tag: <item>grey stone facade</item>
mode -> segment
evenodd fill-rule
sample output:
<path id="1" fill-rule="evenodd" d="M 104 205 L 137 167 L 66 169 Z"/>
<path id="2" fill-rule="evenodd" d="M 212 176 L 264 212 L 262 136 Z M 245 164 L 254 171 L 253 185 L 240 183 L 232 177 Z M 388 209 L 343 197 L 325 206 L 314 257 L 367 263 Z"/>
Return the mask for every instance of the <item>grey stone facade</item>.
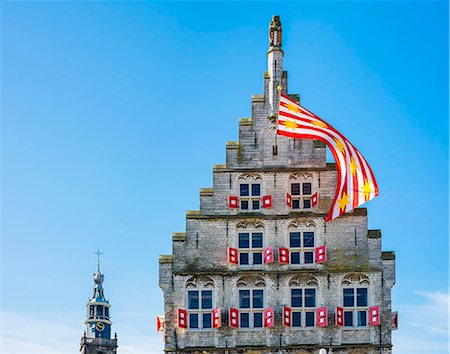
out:
<path id="1" fill-rule="evenodd" d="M 301 140 L 277 136 L 270 116 L 278 99 L 276 87 L 281 84 L 283 92 L 299 102 L 300 96 L 288 93 L 288 75 L 282 68 L 282 49 L 272 43 L 268 55 L 268 71 L 264 75 L 264 95 L 252 96 L 252 117 L 239 120 L 239 141 L 226 143 L 226 164 L 213 166 L 213 187 L 200 189 L 200 211 L 186 211 L 186 232 L 173 233 L 173 255 L 160 255 L 160 286 L 164 294 L 165 322 L 165 352 L 194 353 L 318 353 L 320 348 L 326 348 L 329 352 L 346 354 L 367 353 L 391 353 L 391 289 L 395 282 L 395 253 L 381 251 L 381 231 L 368 229 L 366 208 L 358 208 L 326 224 L 325 219 L 335 192 L 337 175 L 335 164 L 326 163 L 326 148 L 321 142 L 310 140 Z M 262 289 L 264 293 L 264 308 L 274 307 L 274 326 L 270 328 L 229 328 L 228 308 L 239 308 L 239 289 Z M 177 309 L 188 309 L 187 294 L 190 289 L 212 289 L 214 308 L 220 308 L 222 324 L 218 329 L 177 328 Z M 291 291 L 295 288 L 315 288 L 315 308 L 327 307 L 328 323 L 326 327 L 313 326 L 287 327 L 282 324 L 282 307 L 291 305 Z M 381 326 L 337 326 L 335 319 L 336 306 L 343 307 L 343 288 L 367 288 L 368 305 L 363 308 L 380 305 Z M 289 248 L 289 234 L 294 231 L 314 231 L 314 247 L 326 245 L 327 259 L 325 263 L 297 264 L 280 264 L 277 251 L 278 247 Z M 256 265 L 229 264 L 227 248 L 238 248 L 239 232 L 261 232 L 263 236 L 263 247 L 273 247 L 275 259 L 272 263 Z M 252 210 L 228 207 L 228 196 L 239 196 L 239 184 L 252 182 L 260 184 L 262 196 L 271 195 L 273 203 L 271 207 Z M 293 183 L 311 183 L 312 191 L 319 194 L 319 204 L 311 208 L 295 210 L 286 204 L 286 194 Z"/>

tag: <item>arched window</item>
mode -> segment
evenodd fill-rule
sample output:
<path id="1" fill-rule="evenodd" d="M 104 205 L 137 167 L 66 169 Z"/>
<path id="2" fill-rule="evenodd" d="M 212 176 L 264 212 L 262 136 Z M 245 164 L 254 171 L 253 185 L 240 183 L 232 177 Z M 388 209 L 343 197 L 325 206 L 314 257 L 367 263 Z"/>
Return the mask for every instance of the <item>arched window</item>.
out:
<path id="1" fill-rule="evenodd" d="M 289 189 L 288 194 L 290 194 L 291 200 L 291 208 L 294 210 L 308 210 L 312 208 L 313 184 L 313 175 L 310 173 L 294 173 L 289 178 Z"/>
<path id="2" fill-rule="evenodd" d="M 187 301 L 188 321 L 188 329 L 208 330 L 212 329 L 212 311 L 214 307 L 214 289 L 215 287 L 214 282 L 210 277 L 202 276 L 197 277 L 190 277 L 186 283 L 187 293 L 186 303 Z"/>
<path id="3" fill-rule="evenodd" d="M 239 318 L 240 328 L 264 328 L 264 323 L 263 316 L 265 304 L 265 282 L 263 278 L 259 276 L 246 276 L 240 278 L 237 283 L 239 298 Z"/>
<path id="4" fill-rule="evenodd" d="M 313 264 L 315 261 L 315 229 L 316 231 L 315 223 L 311 221 L 307 221 L 293 220 L 288 227 L 288 236 L 290 259 L 290 264 L 295 265 L 302 265 Z"/>
<path id="5" fill-rule="evenodd" d="M 291 319 L 292 328 L 307 328 L 314 327 L 316 324 L 317 297 L 318 285 L 317 279 L 311 275 L 307 276 L 304 275 L 300 276 L 295 276 L 289 281 L 290 293 Z"/>
<path id="6" fill-rule="evenodd" d="M 342 289 L 342 296 L 341 301 L 343 309 L 343 322 L 344 327 L 366 327 L 368 323 L 369 295 L 369 279 L 365 274 L 355 273 L 344 275 L 341 283 Z"/>
<path id="7" fill-rule="evenodd" d="M 247 173 L 239 176 L 238 180 L 239 188 L 239 202 L 240 210 L 245 211 L 256 211 L 261 209 L 262 183 L 262 177 L 258 174 L 251 173 Z"/>
<path id="8" fill-rule="evenodd" d="M 262 222 L 258 220 L 250 220 L 248 221 L 241 222 L 236 225 L 237 229 L 238 243 L 239 264 L 244 266 L 257 265 L 263 265 L 264 233 L 264 226 Z"/>

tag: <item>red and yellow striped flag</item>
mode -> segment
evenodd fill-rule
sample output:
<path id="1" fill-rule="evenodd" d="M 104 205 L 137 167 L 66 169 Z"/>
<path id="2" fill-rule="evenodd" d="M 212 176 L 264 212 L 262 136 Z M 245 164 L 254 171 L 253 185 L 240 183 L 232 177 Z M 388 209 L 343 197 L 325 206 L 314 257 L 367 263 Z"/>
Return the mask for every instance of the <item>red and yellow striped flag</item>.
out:
<path id="1" fill-rule="evenodd" d="M 277 132 L 280 135 L 295 138 L 320 140 L 330 148 L 336 162 L 338 176 L 335 197 L 325 221 L 330 221 L 343 214 L 350 211 L 378 195 L 378 186 L 374 175 L 368 163 L 357 149 L 338 131 L 333 127 L 317 116 L 286 96 L 281 94 L 279 109 L 279 114 Z"/>

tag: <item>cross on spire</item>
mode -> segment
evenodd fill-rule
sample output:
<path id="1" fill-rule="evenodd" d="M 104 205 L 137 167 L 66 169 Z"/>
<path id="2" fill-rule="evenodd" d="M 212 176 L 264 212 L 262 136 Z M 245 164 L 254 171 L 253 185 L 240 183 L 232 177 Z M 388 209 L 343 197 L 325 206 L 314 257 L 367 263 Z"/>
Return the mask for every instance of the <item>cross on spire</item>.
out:
<path id="1" fill-rule="evenodd" d="M 100 274 L 100 256 L 103 255 L 103 252 L 100 251 L 99 246 L 98 247 L 97 251 L 93 251 L 95 252 L 93 253 L 97 255 L 97 263 L 98 271 Z"/>

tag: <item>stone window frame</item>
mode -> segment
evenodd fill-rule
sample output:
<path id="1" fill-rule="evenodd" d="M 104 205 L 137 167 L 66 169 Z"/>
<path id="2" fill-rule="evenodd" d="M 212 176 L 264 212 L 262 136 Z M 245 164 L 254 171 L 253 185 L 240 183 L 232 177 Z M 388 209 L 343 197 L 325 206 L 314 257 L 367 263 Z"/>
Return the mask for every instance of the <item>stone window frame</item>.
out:
<path id="1" fill-rule="evenodd" d="M 264 330 L 264 312 L 266 301 L 265 287 L 259 286 L 261 287 L 246 287 L 238 289 L 238 299 L 239 321 L 239 330 Z M 261 289 L 263 296 L 263 303 L 261 308 L 253 308 L 253 291 Z M 240 291 L 250 291 L 250 308 L 240 308 Z M 241 319 L 242 314 L 247 314 L 245 313 L 249 314 L 249 327 L 242 327 L 242 323 Z M 261 314 L 261 327 L 254 327 L 254 320 L 255 314 Z"/>
<path id="2" fill-rule="evenodd" d="M 291 309 L 291 322 L 292 324 L 291 329 L 296 330 L 308 330 L 317 328 L 316 323 L 316 311 L 318 307 L 319 291 L 319 283 L 318 279 L 314 276 L 310 274 L 302 274 L 291 277 L 288 283 L 289 295 L 289 305 Z M 315 289 L 315 307 L 304 307 L 304 289 Z M 302 289 L 302 307 L 292 307 L 292 289 Z M 293 326 L 293 312 L 301 312 L 301 326 Z M 306 326 L 306 312 L 312 312 L 314 315 L 313 326 Z"/>
<path id="3" fill-rule="evenodd" d="M 187 312 L 188 326 L 188 330 L 192 331 L 196 331 L 209 332 L 214 330 L 213 326 L 212 317 L 212 312 L 215 307 L 215 302 L 216 288 L 215 283 L 210 277 L 204 276 L 200 276 L 198 277 L 192 277 L 187 280 L 185 286 L 185 307 Z M 189 309 L 189 291 L 198 291 L 199 295 L 199 309 Z M 202 299 L 202 291 L 211 291 L 211 309 L 203 309 L 201 305 Z M 190 328 L 190 314 L 198 314 L 198 328 Z M 203 328 L 203 315 L 208 313 L 211 317 L 211 327 L 207 328 Z"/>
<path id="4" fill-rule="evenodd" d="M 315 254 L 315 250 L 317 242 L 317 227 L 316 223 L 310 220 L 302 221 L 297 220 L 293 220 L 288 224 L 287 233 L 287 247 L 289 250 L 289 265 L 295 267 L 299 267 L 312 266 L 316 264 Z M 313 246 L 304 247 L 304 232 L 313 232 L 314 236 L 314 241 Z M 291 233 L 300 232 L 300 247 L 291 247 Z M 292 263 L 292 253 L 299 253 L 300 263 Z M 305 252 L 312 253 L 312 263 L 305 263 Z"/>
<path id="5" fill-rule="evenodd" d="M 265 233 L 265 228 L 263 222 L 258 219 L 248 219 L 241 222 L 236 223 L 236 247 L 238 251 L 238 266 L 245 268 L 261 268 L 264 266 L 264 262 L 263 251 L 265 247 L 266 242 Z M 254 233 L 262 233 L 262 248 L 252 248 L 252 237 L 250 236 Z M 249 248 L 239 248 L 239 238 L 241 233 L 249 233 Z M 253 253 L 260 253 L 261 255 L 262 263 L 258 264 L 254 264 L 249 262 L 253 260 Z M 241 253 L 248 253 L 249 264 L 240 264 Z"/>
<path id="6" fill-rule="evenodd" d="M 310 173 L 295 173 L 289 175 L 288 180 L 288 192 L 291 196 L 291 205 L 290 209 L 294 211 L 307 211 L 312 210 L 312 197 L 314 193 L 314 175 Z M 300 183 L 300 194 L 295 196 L 292 192 L 292 183 Z M 305 195 L 303 192 L 303 188 L 304 183 L 310 183 L 311 187 L 311 193 Z M 298 201 L 299 205 L 299 208 L 294 208 L 295 201 Z M 309 207 L 306 208 L 304 207 L 305 201 L 309 201 Z"/>
<path id="7" fill-rule="evenodd" d="M 247 275 L 239 278 L 236 282 L 237 296 L 237 307 L 239 311 L 239 329 L 243 331 L 247 331 L 264 330 L 264 309 L 266 308 L 266 304 L 267 299 L 266 294 L 266 283 L 263 277 L 256 275 Z M 254 327 L 254 316 L 250 316 L 249 321 L 250 327 L 241 327 L 241 313 L 262 313 L 262 327 Z M 251 296 L 250 300 L 251 306 L 249 309 L 241 309 L 240 304 L 239 290 L 250 290 Z M 263 307 L 260 309 L 253 309 L 253 295 L 252 290 L 263 290 Z"/>
<path id="8" fill-rule="evenodd" d="M 355 273 L 351 273 L 344 276 L 341 282 L 340 300 L 343 310 L 343 319 L 344 323 L 342 328 L 345 330 L 364 330 L 369 328 L 369 318 L 368 314 L 370 306 L 370 280 L 368 276 L 364 274 Z M 367 306 L 357 306 L 357 289 L 367 289 Z M 354 293 L 354 306 L 344 306 L 344 289 L 353 289 Z M 363 326 L 358 325 L 358 312 L 365 312 L 366 324 Z M 349 312 L 353 313 L 352 314 L 352 326 L 345 326 L 345 313 Z"/>
<path id="9" fill-rule="evenodd" d="M 254 173 L 243 173 L 238 176 L 237 181 L 238 181 L 237 186 L 237 193 L 239 200 L 239 212 L 258 212 L 262 210 L 262 199 L 264 187 L 262 174 Z M 241 184 L 249 184 L 249 196 L 241 196 L 240 192 L 241 188 Z M 259 196 L 252 196 L 252 184 L 260 184 L 260 191 Z M 248 202 L 248 209 L 242 209 L 242 201 Z M 253 202 L 258 202 L 259 207 L 257 209 L 253 208 Z"/>

